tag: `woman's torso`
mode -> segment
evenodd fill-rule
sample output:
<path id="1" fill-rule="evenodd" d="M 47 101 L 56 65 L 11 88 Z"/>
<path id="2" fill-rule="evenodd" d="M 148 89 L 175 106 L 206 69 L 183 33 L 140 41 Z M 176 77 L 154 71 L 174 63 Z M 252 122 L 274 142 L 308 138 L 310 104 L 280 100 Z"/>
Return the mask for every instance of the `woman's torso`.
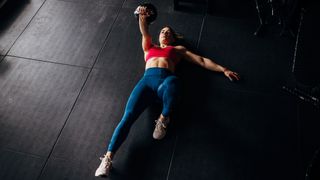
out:
<path id="1" fill-rule="evenodd" d="M 158 46 L 153 45 L 146 53 L 145 51 L 145 56 L 146 64 L 145 69 L 157 67 L 160 68 L 166 68 L 170 70 L 172 72 L 174 72 L 176 64 L 180 61 L 180 58 L 178 53 L 174 46 L 168 46 L 164 48 L 162 48 Z"/>

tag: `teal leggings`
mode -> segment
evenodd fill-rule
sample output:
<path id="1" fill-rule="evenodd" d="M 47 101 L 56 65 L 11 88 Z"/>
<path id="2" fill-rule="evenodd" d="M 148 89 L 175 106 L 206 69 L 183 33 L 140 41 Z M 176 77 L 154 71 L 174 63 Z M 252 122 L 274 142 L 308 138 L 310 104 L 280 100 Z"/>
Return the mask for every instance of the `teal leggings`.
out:
<path id="1" fill-rule="evenodd" d="M 162 116 L 168 117 L 176 105 L 179 94 L 179 81 L 177 77 L 171 72 L 165 68 L 150 68 L 145 71 L 144 75 L 141 80 L 137 83 L 130 96 L 127 103 L 124 114 L 121 120 L 115 130 L 112 137 L 107 150 L 108 151 L 115 153 L 124 141 L 128 135 L 130 129 L 133 124 L 139 116 L 148 106 L 157 101 L 163 102 Z"/>

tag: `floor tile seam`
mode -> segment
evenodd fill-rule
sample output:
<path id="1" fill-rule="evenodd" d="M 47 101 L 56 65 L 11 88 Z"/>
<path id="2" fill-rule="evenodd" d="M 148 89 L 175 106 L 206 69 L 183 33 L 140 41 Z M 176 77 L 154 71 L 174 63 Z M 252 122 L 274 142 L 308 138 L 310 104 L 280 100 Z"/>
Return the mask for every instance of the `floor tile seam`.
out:
<path id="1" fill-rule="evenodd" d="M 200 45 L 202 34 L 204 28 L 204 24 L 207 16 L 207 13 L 206 13 L 205 13 L 202 20 L 201 25 L 201 26 L 198 39 L 197 40 L 197 44 L 196 49 L 198 50 Z M 208 5 L 206 5 L 206 9 L 205 12 L 207 12 L 208 8 Z"/>
<path id="2" fill-rule="evenodd" d="M 40 155 L 28 152 L 26 152 L 20 151 L 12 148 L 2 147 L 4 148 L 0 148 L 2 150 L 12 152 L 18 154 L 32 157 L 40 159 L 43 158 L 44 160 L 45 156 Z"/>
<path id="3" fill-rule="evenodd" d="M 303 13 L 302 13 L 300 18 L 297 32 L 296 37 L 295 43 L 294 47 L 293 60 L 291 67 L 291 72 L 294 73 L 295 71 L 296 63 L 298 48 L 300 36 L 301 29 L 303 21 Z"/>
<path id="4" fill-rule="evenodd" d="M 78 162 L 82 163 L 80 162 L 84 163 L 88 163 L 88 160 L 82 160 L 76 157 L 65 157 L 54 155 L 52 154 L 50 157 L 50 161 L 54 161 L 56 160 L 60 161 L 64 161 L 72 163 L 76 162 L 80 163 Z"/>
<path id="5" fill-rule="evenodd" d="M 40 6 L 34 14 L 27 24 L 23 29 L 16 39 L 14 41 L 10 47 L 7 51 L 4 56 L 7 56 L 11 50 L 18 40 L 30 25 L 33 20 L 38 13 L 47 1 L 48 0 L 44 0 Z"/>
<path id="6" fill-rule="evenodd" d="M 43 174 L 44 170 L 48 163 L 50 158 L 52 157 L 52 154 L 60 138 L 63 131 L 64 130 L 67 123 L 70 118 L 71 115 L 74 110 L 75 106 L 77 103 L 79 98 L 82 93 L 85 86 L 90 76 L 92 69 L 91 69 L 87 75 L 87 76 L 84 81 L 84 82 L 81 87 L 78 94 L 73 103 L 71 109 L 70 109 L 68 114 L 62 126 L 59 131 L 57 136 L 56 137 L 51 149 L 47 156 L 44 164 L 41 168 L 40 172 L 37 178 L 36 178 L 37 180 L 40 179 L 41 175 Z"/>
<path id="7" fill-rule="evenodd" d="M 57 62 L 47 60 L 39 59 L 25 57 L 13 55 L 8 55 L 5 57 L 10 57 L 17 58 L 30 61 L 35 61 L 45 63 L 53 64 L 58 65 L 62 65 L 67 66 L 74 67 L 78 68 L 91 69 L 90 67 L 77 65 L 70 64 Z"/>
<path id="8" fill-rule="evenodd" d="M 123 8 L 123 6 L 126 1 L 127 0 L 124 0 L 121 6 L 121 7 L 118 8 L 118 11 L 116 16 L 110 27 L 110 29 L 106 36 L 100 49 L 98 53 L 95 58 L 94 62 L 92 63 L 90 72 L 90 74 L 92 70 L 97 68 L 95 66 L 97 62 L 100 57 L 102 52 L 103 52 L 104 48 L 106 45 L 110 35 L 114 27 L 115 23 L 117 20 L 121 11 Z"/>
<path id="9" fill-rule="evenodd" d="M 75 106 L 77 103 L 81 94 L 82 94 L 83 90 L 86 85 L 89 78 L 100 55 L 103 50 L 104 46 L 105 46 L 111 32 L 117 19 L 118 19 L 120 12 L 125 2 L 124 0 L 121 6 L 118 10 L 117 15 L 114 20 L 109 31 L 104 40 L 103 46 L 100 49 L 96 57 L 94 62 L 91 67 L 89 72 L 75 100 L 63 125 L 60 130 L 54 143 L 49 153 L 43 166 L 42 167 L 38 176 L 36 179 L 39 180 L 43 174 L 46 167 L 53 152 L 62 133 L 71 115 L 74 110 Z"/>
<path id="10" fill-rule="evenodd" d="M 178 139 L 178 135 L 175 135 L 175 139 L 173 148 L 169 164 L 166 177 L 166 180 L 169 180 L 172 167 L 174 157 L 176 149 Z"/>
<path id="11" fill-rule="evenodd" d="M 67 3 L 80 4 L 90 4 L 93 3 L 89 0 L 90 1 L 83 1 L 85 2 L 80 1 L 79 3 L 79 1 L 69 0 L 57 0 L 55 1 L 59 1 Z M 100 0 L 100 2 L 107 7 L 116 7 L 120 8 L 118 7 L 123 7 L 123 4 L 120 5 L 120 2 L 119 5 L 113 5 L 111 2 L 103 1 Z M 126 0 L 122 0 L 124 1 Z"/>

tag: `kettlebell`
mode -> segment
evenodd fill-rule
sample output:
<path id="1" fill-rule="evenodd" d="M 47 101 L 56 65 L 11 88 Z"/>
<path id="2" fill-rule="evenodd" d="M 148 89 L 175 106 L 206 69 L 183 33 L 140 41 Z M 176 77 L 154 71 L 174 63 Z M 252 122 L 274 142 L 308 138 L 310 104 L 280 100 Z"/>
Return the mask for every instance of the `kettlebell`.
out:
<path id="1" fill-rule="evenodd" d="M 147 24 L 151 24 L 152 23 L 156 20 L 157 16 L 157 11 L 156 7 L 153 4 L 149 3 L 144 3 L 140 4 L 134 12 L 134 14 L 137 20 L 139 21 L 139 10 L 138 12 L 139 7 L 146 7 L 146 9 L 149 13 L 151 15 L 146 18 Z"/>

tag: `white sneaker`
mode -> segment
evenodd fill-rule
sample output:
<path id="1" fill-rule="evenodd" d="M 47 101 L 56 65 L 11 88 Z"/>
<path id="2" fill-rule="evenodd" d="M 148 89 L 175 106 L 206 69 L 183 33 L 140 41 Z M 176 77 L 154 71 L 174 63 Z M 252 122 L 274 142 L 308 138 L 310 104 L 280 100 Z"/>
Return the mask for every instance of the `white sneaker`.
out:
<path id="1" fill-rule="evenodd" d="M 153 138 L 159 140 L 163 138 L 164 138 L 165 134 L 166 136 L 166 132 L 167 124 L 168 126 L 170 119 L 168 118 L 170 117 L 166 118 L 162 121 L 158 119 L 159 120 L 154 121 L 156 122 L 155 128 L 153 134 Z"/>
<path id="2" fill-rule="evenodd" d="M 102 157 L 100 157 L 101 162 L 95 173 L 95 176 L 108 176 L 110 171 L 112 167 L 112 162 L 110 158 L 106 156 Z"/>

